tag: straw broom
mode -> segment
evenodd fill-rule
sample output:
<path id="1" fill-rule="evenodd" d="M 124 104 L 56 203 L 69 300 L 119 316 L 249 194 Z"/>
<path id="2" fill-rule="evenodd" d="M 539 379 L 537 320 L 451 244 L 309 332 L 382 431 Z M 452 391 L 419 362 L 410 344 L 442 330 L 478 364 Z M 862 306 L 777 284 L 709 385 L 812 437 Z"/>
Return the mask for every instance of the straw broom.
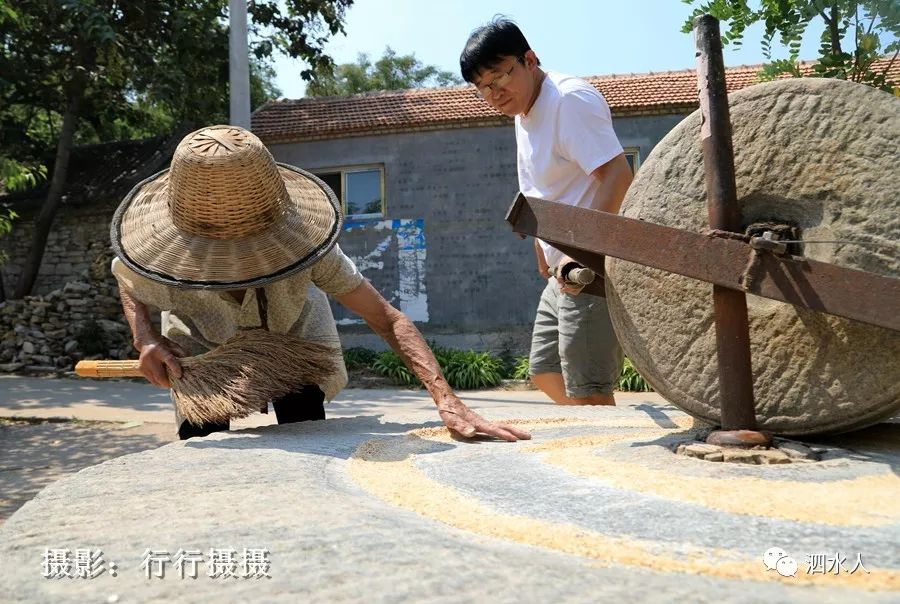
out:
<path id="1" fill-rule="evenodd" d="M 290 393 L 302 386 L 317 383 L 338 370 L 338 363 L 335 359 L 340 350 L 334 347 L 260 329 L 240 331 L 218 347 L 200 355 L 178 359 L 183 369 L 181 379 L 169 375 L 175 404 L 179 412 L 187 421 L 197 425 L 244 417 L 261 410 L 270 401 Z M 85 377 L 142 377 L 138 361 L 81 361 L 75 366 L 76 374 Z"/>

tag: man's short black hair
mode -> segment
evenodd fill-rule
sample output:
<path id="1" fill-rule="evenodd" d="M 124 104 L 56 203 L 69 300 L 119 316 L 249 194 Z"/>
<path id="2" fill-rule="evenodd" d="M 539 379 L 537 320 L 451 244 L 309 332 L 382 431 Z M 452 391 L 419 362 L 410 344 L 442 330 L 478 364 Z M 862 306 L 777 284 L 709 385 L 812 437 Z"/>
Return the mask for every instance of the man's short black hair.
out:
<path id="1" fill-rule="evenodd" d="M 490 23 L 478 28 L 472 32 L 460 57 L 460 64 L 461 74 L 465 81 L 472 83 L 479 72 L 495 67 L 506 57 L 513 56 L 522 62 L 527 51 L 531 49 L 526 39 L 516 24 L 512 21 L 502 16 L 497 16 Z"/>

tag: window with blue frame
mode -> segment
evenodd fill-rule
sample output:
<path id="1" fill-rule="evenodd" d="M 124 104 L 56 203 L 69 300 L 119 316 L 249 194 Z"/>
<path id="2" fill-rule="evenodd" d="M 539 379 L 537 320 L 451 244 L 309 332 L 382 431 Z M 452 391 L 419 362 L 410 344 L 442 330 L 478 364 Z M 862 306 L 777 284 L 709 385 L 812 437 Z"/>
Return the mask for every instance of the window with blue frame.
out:
<path id="1" fill-rule="evenodd" d="M 640 166 L 640 153 L 639 148 L 635 147 L 625 147 L 624 150 L 625 156 L 632 170 L 632 174 L 636 173 Z"/>
<path id="2" fill-rule="evenodd" d="M 354 219 L 379 219 L 385 217 L 384 186 L 384 166 L 355 166 L 336 169 L 316 171 L 316 175 L 326 183 L 334 192 L 341 204 L 346 217 Z"/>

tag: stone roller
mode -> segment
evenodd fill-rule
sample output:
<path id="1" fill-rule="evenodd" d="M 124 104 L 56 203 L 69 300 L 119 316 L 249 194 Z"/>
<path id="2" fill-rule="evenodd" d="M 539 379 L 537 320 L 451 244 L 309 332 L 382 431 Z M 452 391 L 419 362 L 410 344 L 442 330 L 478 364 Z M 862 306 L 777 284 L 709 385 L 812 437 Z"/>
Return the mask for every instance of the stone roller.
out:
<path id="1" fill-rule="evenodd" d="M 825 263 L 897 279 L 900 273 L 900 98 L 847 81 L 807 78 L 763 83 L 729 94 L 737 192 L 744 228 L 763 223 L 801 242 L 788 244 L 789 251 Z M 837 433 L 871 425 L 900 412 L 900 331 L 747 294 L 753 384 L 757 419 L 761 430 L 798 435 Z M 606 260 L 606 291 L 611 317 L 624 351 L 655 390 L 690 415 L 718 425 L 720 419 L 719 383 L 711 284 L 608 256 Z M 636 175 L 623 204 L 620 215 L 697 233 L 708 228 L 704 164 L 700 139 L 701 115 L 699 109 L 676 126 L 655 148 Z"/>

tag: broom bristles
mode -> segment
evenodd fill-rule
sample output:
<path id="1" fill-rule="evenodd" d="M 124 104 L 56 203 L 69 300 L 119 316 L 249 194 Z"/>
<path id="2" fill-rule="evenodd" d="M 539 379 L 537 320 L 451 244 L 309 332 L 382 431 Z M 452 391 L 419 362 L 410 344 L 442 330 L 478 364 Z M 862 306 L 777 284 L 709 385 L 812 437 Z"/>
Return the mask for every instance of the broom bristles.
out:
<path id="1" fill-rule="evenodd" d="M 171 378 L 173 397 L 179 413 L 191 424 L 222 423 L 233 418 L 245 417 L 260 410 L 264 404 L 296 390 L 303 385 L 318 384 L 338 371 L 340 348 L 312 341 L 301 340 L 293 336 L 256 329 L 239 332 L 223 344 L 204 354 L 180 359 L 183 369 L 182 378 Z"/>

